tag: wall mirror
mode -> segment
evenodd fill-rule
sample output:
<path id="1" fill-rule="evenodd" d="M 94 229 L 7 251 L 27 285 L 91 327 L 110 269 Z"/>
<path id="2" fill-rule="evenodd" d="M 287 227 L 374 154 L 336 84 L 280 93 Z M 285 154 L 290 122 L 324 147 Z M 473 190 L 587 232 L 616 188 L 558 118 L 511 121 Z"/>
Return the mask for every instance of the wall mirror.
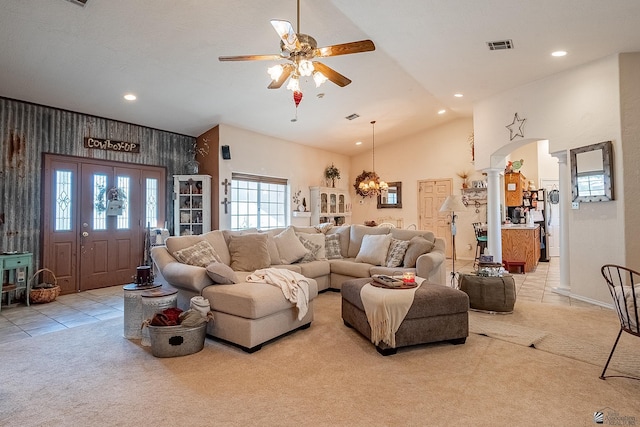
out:
<path id="1" fill-rule="evenodd" d="M 402 208 L 402 192 L 401 190 L 402 186 L 402 182 L 389 182 L 387 190 L 381 192 L 377 199 L 377 209 L 386 208 Z"/>
<path id="2" fill-rule="evenodd" d="M 601 143 L 591 145 L 570 150 L 572 190 L 572 201 L 577 202 L 594 202 L 614 200 L 613 175 L 612 176 L 613 162 L 612 141 L 606 141 Z"/>

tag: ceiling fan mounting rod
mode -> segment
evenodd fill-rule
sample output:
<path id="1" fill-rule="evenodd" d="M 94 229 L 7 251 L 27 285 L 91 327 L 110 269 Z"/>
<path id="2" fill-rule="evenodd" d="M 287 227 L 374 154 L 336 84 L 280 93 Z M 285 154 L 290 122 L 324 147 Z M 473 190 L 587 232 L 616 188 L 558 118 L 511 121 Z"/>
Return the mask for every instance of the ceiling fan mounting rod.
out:
<path id="1" fill-rule="evenodd" d="M 297 0 L 297 33 L 300 33 L 300 0 Z"/>

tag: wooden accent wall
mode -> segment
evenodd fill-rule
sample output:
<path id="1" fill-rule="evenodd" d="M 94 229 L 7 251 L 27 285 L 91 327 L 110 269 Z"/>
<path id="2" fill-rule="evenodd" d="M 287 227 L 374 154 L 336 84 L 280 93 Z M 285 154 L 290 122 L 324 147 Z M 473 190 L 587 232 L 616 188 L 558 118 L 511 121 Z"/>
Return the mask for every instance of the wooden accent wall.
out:
<path id="1" fill-rule="evenodd" d="M 219 134 L 219 126 L 216 126 L 201 135 L 197 139 L 198 147 L 202 147 L 205 141 L 209 146 L 209 153 L 203 156 L 197 154 L 196 159 L 200 164 L 199 173 L 212 176 L 211 185 L 211 230 L 219 230 L 220 196 L 221 186 L 219 178 L 220 141 Z"/>

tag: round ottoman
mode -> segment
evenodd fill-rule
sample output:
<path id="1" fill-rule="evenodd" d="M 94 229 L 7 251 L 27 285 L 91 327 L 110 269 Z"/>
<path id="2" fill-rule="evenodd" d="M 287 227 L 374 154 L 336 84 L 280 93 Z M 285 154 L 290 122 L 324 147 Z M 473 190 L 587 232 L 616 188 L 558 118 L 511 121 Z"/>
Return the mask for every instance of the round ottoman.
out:
<path id="1" fill-rule="evenodd" d="M 503 313 L 512 313 L 516 298 L 515 283 L 513 276 L 505 274 L 501 277 L 490 277 L 480 276 L 473 274 L 460 274 L 459 283 L 459 288 L 469 296 L 470 309 L 481 311 Z"/>

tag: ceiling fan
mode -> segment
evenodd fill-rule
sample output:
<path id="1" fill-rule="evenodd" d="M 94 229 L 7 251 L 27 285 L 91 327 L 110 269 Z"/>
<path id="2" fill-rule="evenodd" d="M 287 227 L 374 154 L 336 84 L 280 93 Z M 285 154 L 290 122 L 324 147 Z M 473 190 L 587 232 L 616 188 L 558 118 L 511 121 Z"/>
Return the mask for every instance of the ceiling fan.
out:
<path id="1" fill-rule="evenodd" d="M 328 80 L 341 87 L 351 84 L 351 80 L 321 62 L 313 60 L 319 58 L 372 51 L 376 49 L 372 40 L 364 40 L 318 48 L 316 40 L 309 35 L 300 33 L 300 0 L 297 0 L 297 17 L 298 29 L 295 33 L 291 23 L 283 20 L 270 20 L 272 25 L 281 39 L 280 44 L 281 54 L 260 55 L 220 56 L 219 61 L 287 60 L 291 62 L 270 67 L 268 71 L 272 79 L 268 89 L 279 89 L 290 76 L 291 78 L 287 87 L 295 93 L 298 92 L 301 100 L 301 93 L 298 78 L 312 76 L 317 87 Z M 296 106 L 300 102 L 296 99 Z"/>

